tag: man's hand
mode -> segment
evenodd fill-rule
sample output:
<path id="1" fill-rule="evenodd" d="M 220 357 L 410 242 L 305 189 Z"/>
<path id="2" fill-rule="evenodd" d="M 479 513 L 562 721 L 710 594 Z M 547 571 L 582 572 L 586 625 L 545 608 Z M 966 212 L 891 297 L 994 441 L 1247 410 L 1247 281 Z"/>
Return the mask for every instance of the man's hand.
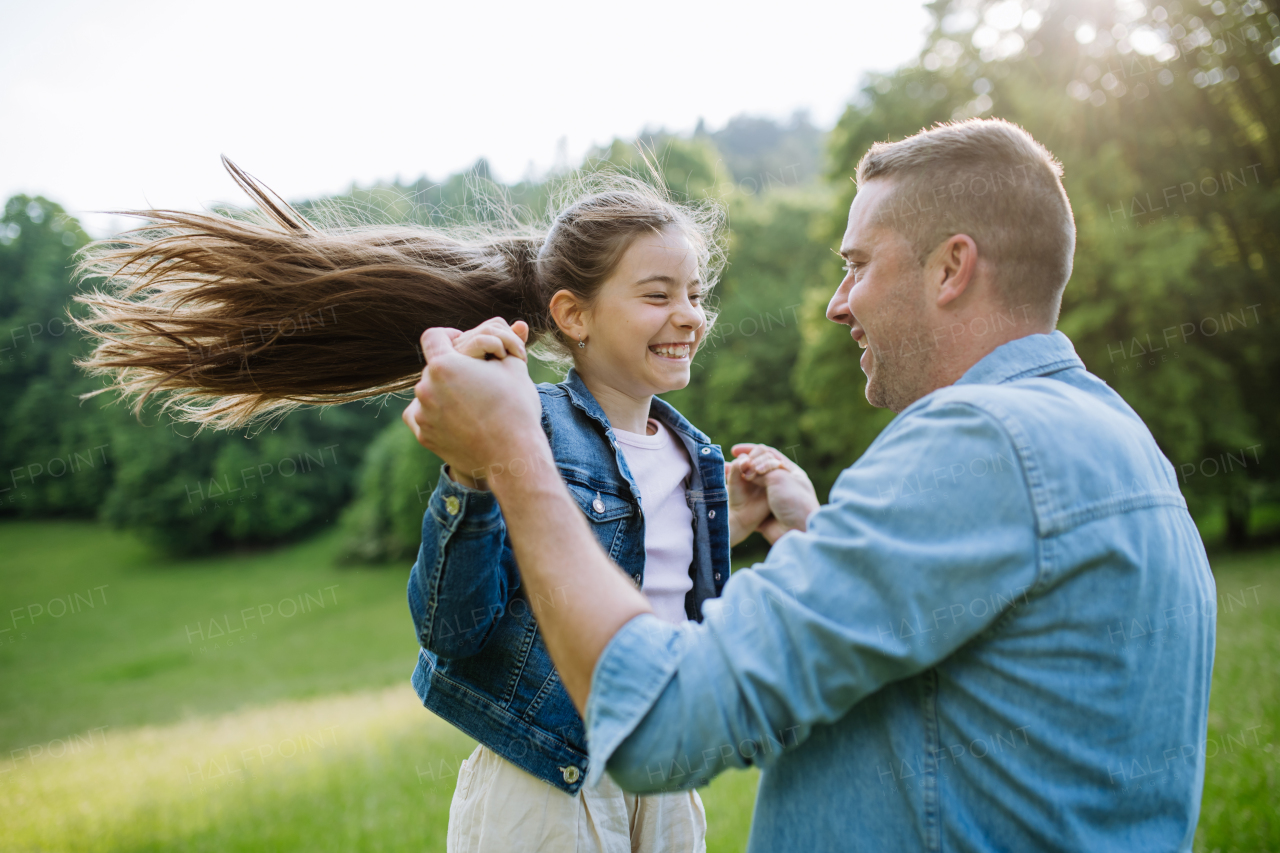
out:
<path id="1" fill-rule="evenodd" d="M 433 328 L 425 331 L 420 339 L 427 365 L 415 390 L 415 398 L 401 415 L 419 442 L 447 462 L 456 479 L 469 486 L 503 472 L 517 473 L 550 461 L 550 450 L 540 425 L 541 404 L 522 357 L 507 358 L 513 348 L 523 352 L 529 328 L 522 320 L 511 326 L 496 317 L 466 334 L 455 329 Z M 483 360 L 486 353 L 494 356 L 492 364 Z"/>
<path id="2" fill-rule="evenodd" d="M 733 465 L 741 467 L 741 477 L 745 483 L 755 487 L 764 486 L 769 513 L 759 524 L 757 528 L 771 544 L 789 530 L 806 530 L 808 517 L 820 507 L 813 485 L 804 470 L 779 451 L 767 445 L 743 443 L 731 447 L 735 458 Z M 733 490 L 731 485 L 730 492 L 732 502 Z"/>
<path id="3" fill-rule="evenodd" d="M 457 351 L 472 358 L 491 360 L 513 356 L 527 362 L 526 342 L 528 337 L 528 326 L 523 320 L 510 325 L 500 318 L 492 318 L 467 331 L 452 337 L 452 344 Z M 473 489 L 486 490 L 487 484 L 483 476 L 474 477 L 465 471 L 459 470 L 452 465 L 447 465 L 445 471 L 453 481 Z"/>

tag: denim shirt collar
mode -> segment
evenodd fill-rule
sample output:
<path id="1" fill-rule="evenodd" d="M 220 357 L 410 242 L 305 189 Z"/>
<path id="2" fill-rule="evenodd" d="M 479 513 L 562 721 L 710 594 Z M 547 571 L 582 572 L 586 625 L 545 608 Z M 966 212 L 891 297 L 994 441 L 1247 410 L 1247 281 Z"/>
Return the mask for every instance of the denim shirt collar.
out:
<path id="1" fill-rule="evenodd" d="M 1077 354 L 1069 338 L 1062 332 L 1056 330 L 1049 334 L 1033 334 L 1003 344 L 973 365 L 955 384 L 1001 384 L 1032 376 L 1042 376 L 1073 367 L 1085 368 L 1084 364 Z"/>
<path id="2" fill-rule="evenodd" d="M 608 417 L 575 368 L 571 367 L 561 385 L 566 388 L 572 401 L 587 414 L 601 423 L 608 432 L 612 430 Z M 651 401 L 650 415 L 668 427 L 681 431 L 698 442 L 705 444 L 710 443 L 710 438 L 695 427 L 669 403 L 656 396 Z"/>

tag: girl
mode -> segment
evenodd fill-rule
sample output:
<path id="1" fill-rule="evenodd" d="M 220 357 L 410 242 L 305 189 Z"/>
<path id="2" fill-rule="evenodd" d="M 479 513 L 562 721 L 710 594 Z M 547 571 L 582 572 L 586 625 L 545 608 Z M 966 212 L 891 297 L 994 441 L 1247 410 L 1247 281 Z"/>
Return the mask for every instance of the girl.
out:
<path id="1" fill-rule="evenodd" d="M 701 619 L 703 602 L 719 594 L 729 575 L 729 547 L 769 520 L 767 500 L 752 476 L 777 468 L 799 471 L 769 447 L 744 445 L 745 456 L 727 467 L 717 446 L 656 395 L 687 385 L 692 358 L 708 329 L 704 300 L 719 272 L 721 217 L 716 209 L 678 205 L 642 181 L 606 178 L 562 208 L 546 232 L 507 228 L 453 235 L 411 226 L 321 230 L 229 163 L 228 169 L 274 221 L 264 224 L 216 215 L 147 211 L 155 225 L 91 248 L 82 270 L 106 276 L 106 288 L 77 298 L 94 312 L 79 325 L 102 339 L 83 367 L 112 377 L 119 389 L 138 396 L 135 411 L 156 391 L 171 391 L 164 407 L 202 426 L 233 427 L 304 404 L 332 404 L 410 388 L 421 372 L 417 338 L 426 326 L 479 327 L 454 339 L 456 348 L 477 358 L 525 353 L 506 321 L 524 321 L 535 355 L 570 367 L 563 383 L 540 385 L 544 426 L 559 470 L 606 551 L 667 620 Z M 705 816 L 696 791 L 639 796 L 624 793 L 608 779 L 597 789 L 583 790 L 587 761 L 583 724 L 557 677 L 523 593 L 499 508 L 484 487 L 484 471 L 453 471 L 446 464 L 423 517 L 421 550 L 409 576 L 408 599 L 421 649 L 412 681 L 424 705 L 480 742 L 462 765 L 450 813 L 449 851 L 696 851 L 705 849 Z"/>

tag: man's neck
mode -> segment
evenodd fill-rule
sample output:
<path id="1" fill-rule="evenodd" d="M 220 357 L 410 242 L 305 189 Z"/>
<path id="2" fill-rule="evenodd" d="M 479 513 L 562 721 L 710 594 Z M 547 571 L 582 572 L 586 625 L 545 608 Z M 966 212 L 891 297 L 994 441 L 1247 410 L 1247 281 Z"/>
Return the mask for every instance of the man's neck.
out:
<path id="1" fill-rule="evenodd" d="M 1040 323 L 1029 327 L 1023 326 L 1018 331 L 1006 330 L 1002 335 L 974 336 L 965 341 L 958 341 L 939 354 L 932 371 L 932 378 L 913 402 L 937 390 L 954 384 L 975 365 L 999 347 L 1007 343 L 1035 334 L 1049 334 L 1054 330 L 1052 326 Z"/>

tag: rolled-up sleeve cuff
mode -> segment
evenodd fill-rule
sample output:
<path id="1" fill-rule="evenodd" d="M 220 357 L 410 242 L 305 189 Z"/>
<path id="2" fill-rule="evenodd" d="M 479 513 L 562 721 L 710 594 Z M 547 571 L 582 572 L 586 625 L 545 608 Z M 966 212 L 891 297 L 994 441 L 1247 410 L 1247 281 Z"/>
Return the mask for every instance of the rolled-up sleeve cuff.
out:
<path id="1" fill-rule="evenodd" d="M 490 491 L 474 489 L 454 481 L 448 476 L 447 465 L 442 465 L 439 481 L 430 501 L 431 511 L 441 525 L 452 530 L 459 529 L 474 531 L 485 530 L 501 523 L 501 511 L 495 496 Z"/>
<path id="2" fill-rule="evenodd" d="M 586 785 L 594 786 L 604 774 L 609 758 L 638 726 L 657 700 L 677 670 L 689 633 L 688 623 L 680 627 L 663 621 L 649 613 L 644 613 L 628 621 L 610 640 L 595 667 L 585 718 L 589 756 L 589 767 Z"/>

